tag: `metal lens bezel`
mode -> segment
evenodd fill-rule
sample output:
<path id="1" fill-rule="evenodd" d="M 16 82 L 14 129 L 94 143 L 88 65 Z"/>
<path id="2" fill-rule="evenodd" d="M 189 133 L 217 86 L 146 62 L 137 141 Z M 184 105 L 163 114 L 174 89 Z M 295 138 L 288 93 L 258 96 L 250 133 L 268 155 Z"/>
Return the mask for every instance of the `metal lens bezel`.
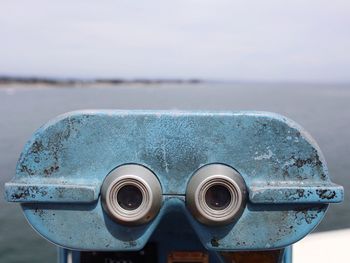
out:
<path id="1" fill-rule="evenodd" d="M 160 184 L 154 173 L 144 166 L 132 164 L 129 164 L 118 167 L 109 174 L 104 181 L 101 190 L 102 204 L 104 209 L 113 219 L 122 224 L 129 225 L 138 225 L 147 223 L 155 217 L 161 207 L 162 193 Z M 121 188 L 128 185 L 132 185 L 138 188 L 142 195 L 142 203 L 135 209 L 128 210 L 122 207 L 118 202 L 118 193 Z"/>
<path id="2" fill-rule="evenodd" d="M 196 192 L 197 200 L 196 205 L 198 206 L 198 210 L 202 215 L 202 216 L 206 217 L 211 220 L 214 220 L 218 222 L 225 221 L 229 219 L 239 210 L 240 204 L 242 202 L 241 197 L 241 192 L 237 184 L 232 180 L 225 176 L 215 175 L 208 178 L 204 181 L 198 186 L 197 194 Z M 209 206 L 206 201 L 205 196 L 209 188 L 216 185 L 220 185 L 225 187 L 229 191 L 231 198 L 229 204 L 225 208 L 221 209 L 214 209 Z"/>
<path id="3" fill-rule="evenodd" d="M 112 208 L 111 212 L 117 217 L 124 222 L 128 222 L 132 221 L 139 220 L 145 216 L 150 209 L 152 197 L 152 193 L 150 187 L 144 182 L 137 177 L 128 175 L 129 176 L 124 176 L 120 178 L 112 185 L 109 191 L 108 197 Z M 136 209 L 128 210 L 122 207 L 119 203 L 117 198 L 119 190 L 123 187 L 128 185 L 132 185 L 138 188 L 142 195 L 142 201 L 140 205 Z"/>
<path id="4" fill-rule="evenodd" d="M 244 208 L 246 201 L 246 196 L 247 192 L 244 180 L 237 171 L 227 165 L 219 164 L 209 164 L 197 170 L 189 181 L 186 191 L 186 202 L 189 209 L 195 218 L 203 224 L 212 225 L 222 225 L 230 223 L 239 217 Z M 216 185 L 220 185 L 226 187 L 231 196 L 230 202 L 227 207 L 220 209 L 214 209 L 209 206 L 206 201 L 205 196 L 209 188 Z"/>

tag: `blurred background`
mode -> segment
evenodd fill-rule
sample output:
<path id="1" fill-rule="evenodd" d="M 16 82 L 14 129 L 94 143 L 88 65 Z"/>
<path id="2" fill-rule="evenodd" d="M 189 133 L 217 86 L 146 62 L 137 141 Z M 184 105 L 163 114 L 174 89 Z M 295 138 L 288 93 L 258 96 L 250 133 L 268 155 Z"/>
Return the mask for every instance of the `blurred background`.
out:
<path id="1" fill-rule="evenodd" d="M 276 112 L 287 116 L 302 125 L 316 139 L 326 157 L 332 181 L 344 186 L 345 192 L 349 192 L 350 150 L 349 130 L 350 124 L 350 3 L 346 1 L 252 1 L 201 0 L 159 1 L 70 1 L 62 0 L 57 2 L 12 0 L 0 2 L 0 222 L 0 262 L 55 262 L 56 248 L 33 231 L 24 219 L 19 205 L 4 203 L 4 183 L 13 177 L 17 160 L 24 144 L 36 129 L 49 120 L 64 112 L 82 109 L 150 109 L 222 110 L 259 110 Z M 350 228 L 350 199 L 348 193 L 341 205 L 332 205 L 323 221 L 315 231 Z"/>

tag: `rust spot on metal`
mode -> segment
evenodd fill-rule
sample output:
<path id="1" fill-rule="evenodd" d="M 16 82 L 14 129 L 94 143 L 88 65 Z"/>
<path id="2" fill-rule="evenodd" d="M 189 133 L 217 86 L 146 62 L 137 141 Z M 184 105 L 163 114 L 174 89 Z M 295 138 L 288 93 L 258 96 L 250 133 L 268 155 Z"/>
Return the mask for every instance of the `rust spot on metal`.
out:
<path id="1" fill-rule="evenodd" d="M 297 157 L 293 154 L 289 160 L 292 162 L 288 165 L 283 167 L 282 174 L 283 172 L 283 177 L 285 178 L 290 176 L 290 171 L 288 170 L 294 166 L 298 169 L 300 169 L 306 165 L 314 167 L 319 171 L 321 179 L 324 180 L 327 178 L 322 168 L 322 162 L 319 157 L 317 151 L 314 151 L 312 155 L 308 158 L 301 158 Z M 298 174 L 297 173 L 296 177 L 300 180 L 306 180 L 305 176 Z"/>
<path id="2" fill-rule="evenodd" d="M 28 168 L 26 165 L 22 164 L 21 163 L 20 170 L 22 172 L 24 172 L 31 176 L 35 174 L 32 169 Z"/>
<path id="3" fill-rule="evenodd" d="M 43 209 L 36 208 L 34 212 L 36 215 L 37 213 L 39 217 L 43 217 L 44 213 L 45 213 Z"/>
<path id="4" fill-rule="evenodd" d="M 316 209 L 310 210 L 310 208 L 308 207 L 297 209 L 295 209 L 296 213 L 295 214 L 295 222 L 299 225 L 301 225 L 304 219 L 307 224 L 311 224 L 313 221 L 314 220 L 318 218 L 320 213 L 323 213 L 325 208 L 324 206 L 321 206 Z"/>
<path id="5" fill-rule="evenodd" d="M 214 236 L 211 240 L 211 245 L 214 247 L 219 247 L 219 242 L 217 238 L 215 237 Z"/>
<path id="6" fill-rule="evenodd" d="M 298 158 L 299 159 L 295 159 L 294 165 L 298 167 L 299 168 L 300 168 L 305 165 L 308 164 L 310 164 L 314 161 L 310 158 L 306 159 L 302 159 Z"/>
<path id="7" fill-rule="evenodd" d="M 59 167 L 56 163 L 55 165 L 48 168 L 44 169 L 44 172 L 45 176 L 49 176 L 53 173 L 59 170 Z"/>
<path id="8" fill-rule="evenodd" d="M 302 189 L 297 189 L 296 191 L 298 195 L 300 198 L 303 197 L 304 197 L 304 192 L 306 192 Z"/>
<path id="9" fill-rule="evenodd" d="M 30 151 L 30 152 L 35 153 L 39 153 L 39 152 L 43 151 L 44 147 L 41 141 L 35 141 L 32 145 Z"/>
<path id="10" fill-rule="evenodd" d="M 133 240 L 131 241 L 128 242 L 128 243 L 130 247 L 134 247 L 137 246 L 137 242 Z"/>
<path id="11" fill-rule="evenodd" d="M 316 192 L 321 199 L 325 199 L 329 200 L 334 198 L 336 196 L 336 192 L 334 191 L 332 191 L 328 189 L 318 189 Z"/>
<path id="12" fill-rule="evenodd" d="M 11 199 L 14 200 L 24 200 L 28 198 L 28 197 L 35 198 L 37 194 L 38 195 L 41 195 L 42 198 L 48 194 L 47 191 L 39 187 L 34 186 L 28 187 L 22 186 L 24 187 L 18 187 L 16 192 L 11 195 Z"/>
<path id="13" fill-rule="evenodd" d="M 18 192 L 11 195 L 11 197 L 13 200 L 22 199 L 26 199 L 29 195 L 30 197 L 30 194 L 28 188 L 24 187 L 19 187 L 18 190 Z"/>
<path id="14" fill-rule="evenodd" d="M 58 196 L 59 198 L 63 198 L 64 196 L 64 188 L 63 187 L 59 187 L 55 190 L 58 192 Z"/>

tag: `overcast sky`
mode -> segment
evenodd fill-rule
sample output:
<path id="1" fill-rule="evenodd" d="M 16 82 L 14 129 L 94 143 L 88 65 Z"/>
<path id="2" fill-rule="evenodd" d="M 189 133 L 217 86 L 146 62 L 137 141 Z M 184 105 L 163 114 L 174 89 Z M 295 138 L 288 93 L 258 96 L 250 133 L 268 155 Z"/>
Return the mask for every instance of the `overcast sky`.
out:
<path id="1" fill-rule="evenodd" d="M 227 0 L 184 0 L 168 1 L 164 0 L 120 1 L 70 1 L 66 0 L 54 1 L 2 1 L 0 3 L 0 75 L 92 78 L 96 77 L 147 78 L 198 78 L 224 80 L 350 82 L 350 1 L 294 0 L 290 1 L 272 0 L 243 1 Z"/>

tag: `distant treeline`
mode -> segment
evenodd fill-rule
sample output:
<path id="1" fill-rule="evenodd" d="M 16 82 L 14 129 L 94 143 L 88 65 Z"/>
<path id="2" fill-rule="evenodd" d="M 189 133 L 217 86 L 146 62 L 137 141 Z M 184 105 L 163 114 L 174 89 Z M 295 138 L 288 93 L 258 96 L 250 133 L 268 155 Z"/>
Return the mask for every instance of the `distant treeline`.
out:
<path id="1" fill-rule="evenodd" d="M 198 79 L 139 79 L 130 79 L 114 78 L 110 78 L 102 79 L 104 78 L 90 79 L 67 79 L 55 78 L 33 77 L 16 77 L 0 76 L 0 84 L 34 84 L 57 85 L 66 85 L 89 84 L 164 84 L 192 84 L 201 83 L 202 81 Z"/>

